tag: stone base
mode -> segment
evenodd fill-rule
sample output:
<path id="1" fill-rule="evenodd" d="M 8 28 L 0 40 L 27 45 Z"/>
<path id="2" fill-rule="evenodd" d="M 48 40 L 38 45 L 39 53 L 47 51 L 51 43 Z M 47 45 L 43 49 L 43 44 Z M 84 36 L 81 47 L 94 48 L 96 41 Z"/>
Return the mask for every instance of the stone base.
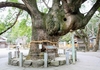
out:
<path id="1" fill-rule="evenodd" d="M 15 58 L 11 60 L 11 65 L 18 66 L 19 66 L 19 59 L 17 58 Z"/>
<path id="2" fill-rule="evenodd" d="M 60 57 L 55 58 L 54 54 L 52 54 L 52 57 L 49 57 L 51 59 L 48 59 L 48 63 L 47 66 L 56 66 L 54 67 L 60 66 L 66 64 L 66 59 L 65 55 L 61 55 Z M 32 60 L 26 60 L 26 58 L 23 58 L 23 67 L 44 67 L 44 59 Z M 19 58 L 12 58 L 11 63 L 11 65 L 18 66 L 19 66 Z M 69 64 L 72 64 L 72 55 L 70 53 L 69 60 Z M 43 54 L 40 55 L 43 57 Z M 48 55 L 50 56 L 50 54 Z M 76 57 L 76 59 L 77 59 L 77 58 Z"/>
<path id="3" fill-rule="evenodd" d="M 23 64 L 23 67 L 30 67 L 32 64 L 32 60 L 25 60 Z"/>
<path id="4" fill-rule="evenodd" d="M 55 60 L 51 61 L 50 65 L 53 66 L 57 66 L 55 67 L 59 66 L 59 61 L 53 61 Z"/>
<path id="5" fill-rule="evenodd" d="M 66 60 L 60 60 L 59 63 L 59 65 L 63 65 L 66 64 Z"/>
<path id="6" fill-rule="evenodd" d="M 38 59 L 40 60 L 33 60 L 32 63 L 32 67 L 40 67 L 44 65 L 44 60 L 42 59 Z"/>

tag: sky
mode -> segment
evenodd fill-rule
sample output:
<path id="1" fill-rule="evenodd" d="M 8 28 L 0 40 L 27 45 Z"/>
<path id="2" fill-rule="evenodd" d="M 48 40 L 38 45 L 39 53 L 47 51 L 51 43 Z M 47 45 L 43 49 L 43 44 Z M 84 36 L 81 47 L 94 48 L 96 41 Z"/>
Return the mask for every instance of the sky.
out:
<path id="1" fill-rule="evenodd" d="M 83 8 L 82 6 L 80 10 L 82 13 L 85 13 L 89 11 L 92 7 L 91 2 L 91 0 L 88 0 L 82 4 Z"/>

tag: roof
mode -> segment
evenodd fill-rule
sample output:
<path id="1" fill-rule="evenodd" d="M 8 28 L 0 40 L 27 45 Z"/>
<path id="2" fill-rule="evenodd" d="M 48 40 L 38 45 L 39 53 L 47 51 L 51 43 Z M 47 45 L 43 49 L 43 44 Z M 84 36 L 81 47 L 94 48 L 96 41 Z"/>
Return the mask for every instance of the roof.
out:
<path id="1" fill-rule="evenodd" d="M 0 42 L 6 42 L 6 40 L 0 40 Z"/>
<path id="2" fill-rule="evenodd" d="M 0 36 L 0 42 L 6 42 L 7 40 L 7 38 L 2 36 Z"/>

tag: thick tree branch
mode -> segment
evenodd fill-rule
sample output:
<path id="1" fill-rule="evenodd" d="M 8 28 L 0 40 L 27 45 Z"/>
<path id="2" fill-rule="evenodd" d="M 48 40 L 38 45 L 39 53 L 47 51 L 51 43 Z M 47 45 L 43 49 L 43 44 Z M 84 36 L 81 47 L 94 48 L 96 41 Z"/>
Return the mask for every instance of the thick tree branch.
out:
<path id="1" fill-rule="evenodd" d="M 43 22 L 42 17 L 43 17 L 41 13 L 38 9 L 37 5 L 37 1 L 35 0 L 23 0 L 23 1 L 27 7 L 30 11 L 31 16 L 30 14 L 32 20 L 32 24 L 35 29 L 43 29 Z M 34 32 L 33 31 L 33 33 L 34 33 Z"/>
<path id="2" fill-rule="evenodd" d="M 50 9 L 46 2 L 44 1 L 46 0 L 42 0 L 48 9 Z"/>
<path id="3" fill-rule="evenodd" d="M 83 3 L 87 0 L 82 0 L 82 4 Z"/>
<path id="4" fill-rule="evenodd" d="M 16 23 L 20 14 L 21 10 L 20 9 L 19 13 L 18 13 L 16 18 L 13 24 L 5 30 L 0 33 L 0 35 L 4 33 L 14 26 Z"/>
<path id="5" fill-rule="evenodd" d="M 23 4 L 10 2 L 0 2 L 0 8 L 7 7 L 17 7 L 18 8 L 26 11 L 29 12 L 28 8 Z"/>
<path id="6" fill-rule="evenodd" d="M 58 9 L 62 9 L 60 7 L 60 0 L 53 0 L 52 8 L 50 10 L 54 11 L 54 12 L 58 10 Z M 53 14 L 54 16 L 54 13 Z"/>
<path id="7" fill-rule="evenodd" d="M 90 29 L 87 25 L 86 27 L 91 33 L 93 35 L 92 29 L 91 31 Z"/>
<path id="8" fill-rule="evenodd" d="M 83 34 L 86 38 L 88 38 L 87 34 L 82 30 L 84 29 L 80 29 Z"/>
<path id="9" fill-rule="evenodd" d="M 60 0 L 53 0 L 53 6 L 57 6 L 56 7 L 60 5 Z"/>
<path id="10" fill-rule="evenodd" d="M 32 15 L 37 16 L 35 15 L 40 14 L 40 11 L 38 9 L 36 0 L 22 0 L 30 11 Z"/>
<path id="11" fill-rule="evenodd" d="M 98 29 L 98 30 L 96 38 L 96 42 L 94 47 L 94 51 L 97 51 L 99 48 L 100 43 L 99 45 L 100 37 L 100 24 L 99 22 Z"/>
<path id="12" fill-rule="evenodd" d="M 76 0 L 78 1 L 74 0 L 61 0 L 64 1 L 67 3 L 76 3 L 74 2 L 79 3 L 77 2 L 81 1 L 81 3 L 83 3 L 87 0 Z"/>
<path id="13" fill-rule="evenodd" d="M 84 1 L 82 0 L 76 0 L 78 1 L 74 0 L 62 0 L 63 7 L 66 14 L 68 13 L 75 14 L 80 13 L 79 10 L 79 9 L 81 5 Z"/>
<path id="14" fill-rule="evenodd" d="M 82 38 L 81 34 L 77 31 L 75 31 L 76 34 L 81 38 Z"/>
<path id="15" fill-rule="evenodd" d="M 83 20 L 82 23 L 83 21 L 82 27 L 85 27 L 86 25 L 89 21 L 96 11 L 100 6 L 100 0 L 97 0 L 97 1 L 91 9 L 87 14 Z"/>
<path id="16" fill-rule="evenodd" d="M 96 15 L 97 18 L 100 18 L 100 16 Z"/>

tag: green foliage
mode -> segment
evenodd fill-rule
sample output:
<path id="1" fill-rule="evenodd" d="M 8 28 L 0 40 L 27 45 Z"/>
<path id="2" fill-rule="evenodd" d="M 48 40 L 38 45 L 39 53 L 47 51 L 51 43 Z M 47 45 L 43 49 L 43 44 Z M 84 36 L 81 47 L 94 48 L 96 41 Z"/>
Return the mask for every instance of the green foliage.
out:
<path id="1" fill-rule="evenodd" d="M 30 27 L 26 25 L 27 20 L 23 19 L 20 24 L 19 29 L 19 34 L 20 36 L 27 35 L 29 35 L 26 33 L 30 32 L 29 29 L 30 31 Z"/>
<path id="2" fill-rule="evenodd" d="M 100 13 L 100 8 L 98 10 Z"/>
<path id="3" fill-rule="evenodd" d="M 49 10 L 46 8 L 44 8 L 43 11 L 45 13 L 47 13 Z"/>
<path id="4" fill-rule="evenodd" d="M 14 2 L 18 3 L 18 0 L 9 0 L 7 1 Z"/>
<path id="5" fill-rule="evenodd" d="M 19 37 L 23 36 L 27 36 L 29 39 L 31 35 L 31 27 L 29 26 L 27 26 L 26 22 L 27 24 L 27 20 L 26 19 L 22 19 L 24 20 L 21 20 L 20 24 L 18 21 L 16 24 L 11 30 L 10 35 L 10 39 L 14 39 L 13 40 Z"/>
<path id="6" fill-rule="evenodd" d="M 94 33 L 95 36 L 97 34 L 98 24 L 99 23 L 99 20 L 100 19 L 99 16 L 100 16 L 100 13 L 98 14 L 98 13 L 95 13 L 94 16 L 91 19 L 87 25 L 89 29 L 87 29 L 88 32 L 86 33 L 91 34 L 91 31 Z M 90 30 L 92 30 L 90 31 Z"/>
<path id="7" fill-rule="evenodd" d="M 71 39 L 71 33 L 69 33 L 63 36 L 58 40 L 63 41 L 69 42 Z"/>
<path id="8" fill-rule="evenodd" d="M 15 43 L 15 40 L 19 37 L 23 36 L 27 36 L 29 38 L 28 42 L 29 40 L 30 42 L 30 38 L 32 34 L 31 33 L 32 29 L 31 31 L 31 22 L 30 18 L 27 14 L 26 12 L 22 12 L 19 19 L 17 21 L 15 25 L 9 30 L 5 33 L 3 35 L 5 34 L 5 37 L 9 38 L 7 39 L 9 43 L 10 42 Z M 16 11 L 13 11 L 12 12 L 12 8 L 11 7 L 8 11 L 8 12 L 4 18 L 2 18 L 2 20 L 0 22 L 0 32 L 4 31 L 5 30 L 9 27 L 15 22 L 16 14 L 17 14 L 19 10 L 15 8 L 15 9 L 13 7 L 13 9 L 14 10 Z M 26 15 L 27 15 L 27 16 L 26 17 Z"/>
<path id="9" fill-rule="evenodd" d="M 4 30 L 5 26 L 5 24 L 1 22 L 0 25 L 0 32 L 2 32 Z"/>
<path id="10" fill-rule="evenodd" d="M 40 2 L 40 0 L 35 0 L 38 2 Z"/>

